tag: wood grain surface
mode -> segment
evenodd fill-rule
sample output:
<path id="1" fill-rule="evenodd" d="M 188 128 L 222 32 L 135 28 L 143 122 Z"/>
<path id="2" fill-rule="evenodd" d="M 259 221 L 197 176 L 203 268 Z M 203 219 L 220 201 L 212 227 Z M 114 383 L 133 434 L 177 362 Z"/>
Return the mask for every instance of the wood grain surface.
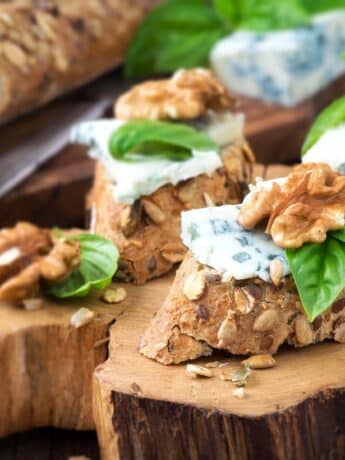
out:
<path id="1" fill-rule="evenodd" d="M 107 358 L 107 343 L 103 341 L 108 335 L 110 326 L 122 312 L 124 305 L 108 305 L 98 300 L 99 293 L 88 298 L 65 302 L 53 302 L 47 299 L 43 309 L 35 311 L 28 311 L 8 305 L 0 303 L 0 424 L 0 437 L 38 427 L 49 426 L 84 430 L 94 428 L 91 406 L 91 381 L 94 368 Z M 78 329 L 70 325 L 70 316 L 80 307 L 90 308 L 97 313 L 96 317 L 90 324 Z"/>

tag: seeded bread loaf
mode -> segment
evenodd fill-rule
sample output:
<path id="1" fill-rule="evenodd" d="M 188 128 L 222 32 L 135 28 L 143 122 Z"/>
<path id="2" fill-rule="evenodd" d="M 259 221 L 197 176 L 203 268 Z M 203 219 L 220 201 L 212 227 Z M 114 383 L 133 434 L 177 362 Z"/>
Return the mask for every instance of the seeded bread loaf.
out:
<path id="1" fill-rule="evenodd" d="M 152 278 L 157 277 L 169 271 L 177 262 L 181 262 L 186 252 L 185 248 L 180 239 L 180 213 L 184 210 L 204 207 L 211 204 L 237 203 L 241 201 L 248 184 L 252 177 L 253 156 L 247 144 L 243 139 L 226 147 L 222 154 L 224 167 L 217 170 L 210 175 L 201 175 L 175 185 L 165 185 L 150 195 L 141 197 L 131 206 L 115 201 L 112 190 L 113 186 L 108 179 L 102 165 L 98 164 L 96 171 L 94 186 L 88 198 L 87 206 L 90 213 L 90 224 L 91 230 L 113 240 L 120 250 L 121 258 L 119 271 L 117 275 L 120 279 L 141 284 Z"/>
<path id="2" fill-rule="evenodd" d="M 0 31 L 1 35 L 0 52 L 0 123 L 40 105 L 73 88 L 91 80 L 122 62 L 126 48 L 138 25 L 150 7 L 157 3 L 157 0 L 14 0 L 0 3 Z"/>
<path id="3" fill-rule="evenodd" d="M 315 319 L 313 323 L 309 323 L 303 311 L 301 303 L 293 281 L 291 277 L 284 278 L 278 287 L 257 278 L 239 281 L 222 282 L 220 276 L 214 270 L 199 264 L 189 252 L 177 272 L 176 277 L 167 298 L 162 307 L 157 313 L 141 339 L 140 348 L 141 353 L 164 364 L 174 364 L 212 354 L 212 349 L 219 349 L 240 355 L 247 355 L 263 353 L 276 353 L 279 347 L 285 342 L 296 347 L 301 347 L 328 339 L 345 343 L 345 293 L 343 292 L 334 304 L 323 314 Z"/>

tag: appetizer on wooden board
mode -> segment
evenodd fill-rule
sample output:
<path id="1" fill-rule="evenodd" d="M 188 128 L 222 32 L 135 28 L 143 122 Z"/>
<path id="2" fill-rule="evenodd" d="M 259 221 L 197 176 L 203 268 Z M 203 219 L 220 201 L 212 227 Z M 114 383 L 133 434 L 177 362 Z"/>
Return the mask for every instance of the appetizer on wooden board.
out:
<path id="1" fill-rule="evenodd" d="M 345 225 L 345 177 L 342 173 L 345 159 L 342 140 L 345 132 L 345 98 L 341 98 L 328 107 L 316 120 L 305 142 L 303 164 L 296 166 L 287 177 L 264 182 L 259 180 L 240 205 L 222 206 L 184 212 L 182 216 L 182 240 L 190 251 L 177 273 L 175 281 L 166 300 L 142 338 L 140 348 L 142 353 L 165 364 L 175 363 L 211 354 L 213 349 L 227 350 L 233 354 L 275 353 L 284 342 L 299 347 L 329 339 L 345 343 L 344 309 L 345 267 L 344 229 Z M 309 162 L 317 160 L 322 163 Z"/>
<path id="2" fill-rule="evenodd" d="M 17 0 L 0 3 L 0 27 L 2 38 L 0 49 L 0 78 L 2 90 L 0 105 L 0 123 L 47 102 L 57 96 L 93 79 L 122 62 L 127 47 L 139 23 L 150 8 L 158 2 L 154 0 L 110 0 L 106 2 L 99 0 L 84 0 L 62 1 L 54 0 L 39 2 L 32 0 Z"/>
<path id="3" fill-rule="evenodd" d="M 139 284 L 168 272 L 174 264 L 182 260 L 186 251 L 180 239 L 180 214 L 183 210 L 197 208 L 210 204 L 236 203 L 240 201 L 251 178 L 253 155 L 243 136 L 244 115 L 232 112 L 235 100 L 208 70 L 194 69 L 187 71 L 179 71 L 169 79 L 146 82 L 136 86 L 120 97 L 115 107 L 115 119 L 83 123 L 73 129 L 72 138 L 73 142 L 85 143 L 91 146 L 91 155 L 98 159 L 94 186 L 88 200 L 91 230 L 113 240 L 119 249 L 121 256 L 118 278 Z"/>

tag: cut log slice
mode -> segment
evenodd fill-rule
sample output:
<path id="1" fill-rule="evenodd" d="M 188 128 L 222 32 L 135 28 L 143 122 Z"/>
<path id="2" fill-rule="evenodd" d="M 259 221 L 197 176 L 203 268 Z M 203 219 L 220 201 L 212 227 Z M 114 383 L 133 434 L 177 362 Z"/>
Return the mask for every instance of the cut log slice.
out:
<path id="1" fill-rule="evenodd" d="M 210 367 L 213 377 L 193 379 L 187 375 L 185 364 L 164 366 L 139 354 L 139 340 L 153 317 L 162 305 L 173 280 L 173 274 L 143 286 L 131 286 L 129 294 L 129 307 L 111 328 L 109 359 L 97 368 L 94 375 L 93 396 L 93 410 L 103 460 L 126 459 L 136 459 L 182 460 L 206 458 L 245 460 L 268 459 L 280 460 L 344 458 L 345 408 L 345 345 L 327 342 L 299 349 L 285 347 L 276 355 L 276 367 L 252 372 L 242 395 L 230 380 L 222 380 L 240 368 L 243 357 L 226 354 L 218 354 L 196 361 L 202 365 L 216 361 L 228 364 L 224 367 Z M 290 171 L 285 167 L 263 167 L 258 165 L 254 173 L 268 179 L 285 175 Z"/>
<path id="2" fill-rule="evenodd" d="M 0 302 L 0 437 L 13 433 L 44 426 L 79 429 L 94 429 L 91 407 L 91 386 L 92 374 L 96 366 L 107 358 L 107 340 L 110 326 L 127 306 L 126 301 L 119 304 L 107 305 L 98 300 L 99 294 L 87 299 L 56 303 L 46 300 L 43 308 L 35 311 L 26 311 Z M 88 308 L 96 313 L 95 318 L 89 323 L 77 329 L 70 324 L 70 316 L 81 307 Z"/>
<path id="3" fill-rule="evenodd" d="M 214 377 L 193 379 L 186 375 L 186 365 L 165 366 L 143 356 L 138 352 L 138 339 L 156 311 L 161 305 L 172 280 L 172 276 L 151 282 L 146 286 L 131 287 L 129 307 L 111 328 L 110 351 L 109 359 L 97 368 L 94 376 L 93 405 L 96 426 L 103 460 L 124 459 L 128 460 L 149 459 L 180 460 L 204 458 L 229 459 L 273 459 L 282 460 L 331 458 L 344 459 L 345 405 L 345 344 L 325 343 L 300 349 L 286 348 L 276 356 L 276 366 L 269 369 L 253 371 L 248 380 L 243 399 L 236 398 L 235 386 L 229 381 L 222 380 L 222 374 L 228 376 L 241 367 L 242 358 L 223 354 L 197 360 L 198 365 L 216 361 L 228 363 L 226 367 L 210 368 Z"/>

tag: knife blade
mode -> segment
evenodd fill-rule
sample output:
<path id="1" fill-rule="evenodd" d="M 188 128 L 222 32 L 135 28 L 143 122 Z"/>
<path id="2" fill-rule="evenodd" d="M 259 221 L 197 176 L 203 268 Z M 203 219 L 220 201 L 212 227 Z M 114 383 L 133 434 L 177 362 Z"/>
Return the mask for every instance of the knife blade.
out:
<path id="1" fill-rule="evenodd" d="M 75 101 L 73 95 L 70 103 L 66 103 L 66 110 L 55 120 L 47 126 L 30 136 L 22 143 L 0 154 L 0 197 L 2 197 L 39 168 L 45 162 L 53 157 L 64 147 L 68 144 L 70 130 L 73 125 L 80 122 L 100 118 L 111 105 L 119 94 L 128 86 L 123 81 L 116 79 L 113 75 L 109 75 L 81 90 L 81 98 Z"/>

